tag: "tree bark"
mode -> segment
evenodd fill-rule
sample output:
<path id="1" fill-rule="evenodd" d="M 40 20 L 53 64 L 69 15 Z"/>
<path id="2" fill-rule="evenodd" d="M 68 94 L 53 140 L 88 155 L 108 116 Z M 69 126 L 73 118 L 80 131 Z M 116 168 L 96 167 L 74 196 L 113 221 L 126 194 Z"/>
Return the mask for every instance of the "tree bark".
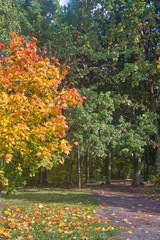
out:
<path id="1" fill-rule="evenodd" d="M 78 147 L 77 151 L 77 155 L 78 169 L 78 186 L 80 190 L 82 186 L 81 179 L 81 164 L 80 160 L 79 147 Z"/>
<path id="2" fill-rule="evenodd" d="M 156 153 L 155 160 L 158 173 L 160 170 L 160 137 L 159 126 L 158 121 L 156 121 L 157 133 L 157 137 L 156 135 L 157 140 L 157 144 Z"/>
<path id="3" fill-rule="evenodd" d="M 111 164 L 112 156 L 111 152 L 109 152 L 107 164 L 107 173 L 106 180 L 106 184 L 109 184 L 110 186 L 111 182 Z"/>
<path id="4" fill-rule="evenodd" d="M 86 163 L 86 183 L 89 183 L 90 181 L 90 162 L 89 159 L 90 161 L 89 156 L 89 149 L 88 149 Z"/>
<path id="5" fill-rule="evenodd" d="M 71 158 L 70 162 L 70 166 L 69 175 L 69 185 L 71 185 L 72 187 L 73 183 L 72 179 L 73 167 L 73 162 Z"/>
<path id="6" fill-rule="evenodd" d="M 38 184 L 47 184 L 48 183 L 47 178 L 47 173 L 46 169 L 41 168 L 39 169 L 38 180 Z"/>
<path id="7" fill-rule="evenodd" d="M 132 184 L 132 186 L 140 186 L 141 184 L 141 157 L 139 157 L 135 159 L 134 166 L 134 178 Z"/>
<path id="8" fill-rule="evenodd" d="M 150 165 L 149 167 L 150 162 L 149 149 L 149 148 L 147 145 L 147 149 L 146 152 L 147 150 L 146 155 L 147 153 L 146 160 L 146 170 L 145 177 L 146 179 L 144 180 L 148 180 L 150 175 Z"/>
<path id="9" fill-rule="evenodd" d="M 158 173 L 160 170 L 160 132 L 158 119 L 155 120 L 155 125 L 157 129 L 156 138 L 157 143 L 156 148 L 157 146 L 156 151 L 156 153 L 155 160 Z M 155 113 L 157 113 L 157 103 L 155 97 L 153 83 L 153 81 L 150 81 L 149 84 L 149 94 L 150 106 L 151 110 Z"/>

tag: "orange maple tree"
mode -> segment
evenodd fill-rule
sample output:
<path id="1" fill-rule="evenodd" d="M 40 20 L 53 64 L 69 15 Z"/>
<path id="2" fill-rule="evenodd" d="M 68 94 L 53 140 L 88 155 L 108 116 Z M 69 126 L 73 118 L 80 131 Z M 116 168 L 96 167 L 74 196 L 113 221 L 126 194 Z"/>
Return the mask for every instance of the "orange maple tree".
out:
<path id="1" fill-rule="evenodd" d="M 4 49 L 4 45 L 0 44 L 1 59 L 0 68 L 0 155 L 1 161 L 0 178 L 4 185 L 7 185 L 7 180 L 5 176 L 5 169 L 10 167 L 11 171 L 15 171 L 22 172 L 23 166 L 27 166 L 32 169 L 37 169 L 41 167 L 51 168 L 62 153 L 68 154 L 70 152 L 71 148 L 70 144 L 64 139 L 68 127 L 66 119 L 63 115 L 63 109 L 82 104 L 82 99 L 75 88 L 66 88 L 62 87 L 62 82 L 67 74 L 67 70 L 61 71 L 61 67 L 57 60 L 56 66 L 50 64 L 49 58 L 44 58 L 39 54 L 40 50 L 36 44 L 36 39 L 32 38 L 30 41 L 26 41 L 15 33 L 13 33 L 11 41 L 9 45 L 9 52 L 10 56 L 5 59 L 1 56 Z M 6 177 L 9 178 L 9 173 Z"/>

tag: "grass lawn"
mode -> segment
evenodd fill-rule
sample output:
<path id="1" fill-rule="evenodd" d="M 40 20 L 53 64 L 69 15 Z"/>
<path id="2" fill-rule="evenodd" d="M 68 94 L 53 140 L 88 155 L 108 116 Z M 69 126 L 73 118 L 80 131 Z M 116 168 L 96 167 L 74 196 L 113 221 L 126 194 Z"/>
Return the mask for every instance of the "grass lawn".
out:
<path id="1" fill-rule="evenodd" d="M 1 204 L 0 229 L 0 239 L 31 240 L 55 240 L 64 239 L 69 240 L 73 239 L 84 240 L 90 239 L 93 240 L 112 239 L 117 240 L 120 231 L 106 219 L 102 221 L 97 219 L 96 212 L 98 209 L 98 203 L 93 199 L 91 194 L 86 192 L 60 189 L 39 189 L 36 188 L 32 189 L 23 189 L 18 194 L 7 196 L 2 194 Z"/>

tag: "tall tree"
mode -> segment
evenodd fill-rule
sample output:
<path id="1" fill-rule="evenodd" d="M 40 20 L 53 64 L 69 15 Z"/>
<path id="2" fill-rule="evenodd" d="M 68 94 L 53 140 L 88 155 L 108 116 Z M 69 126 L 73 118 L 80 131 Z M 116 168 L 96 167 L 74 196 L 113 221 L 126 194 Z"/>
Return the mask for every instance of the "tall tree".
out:
<path id="1" fill-rule="evenodd" d="M 125 103 L 126 96 L 130 100 L 127 107 L 117 102 L 116 117 L 123 115 L 125 119 L 134 125 L 136 121 L 140 117 L 146 112 L 150 111 L 158 114 L 159 98 L 159 81 L 158 83 L 159 74 L 156 65 L 159 49 L 159 14 L 157 1 L 127 1 L 123 0 L 111 1 L 81 1 L 77 2 L 73 0 L 68 7 L 68 11 L 66 15 L 66 21 L 70 24 L 75 26 L 79 34 L 76 43 L 76 51 L 72 52 L 76 59 L 72 58 L 71 70 L 73 74 L 76 73 L 79 87 L 84 86 L 93 88 L 104 92 L 109 90 L 116 95 L 119 94 Z M 159 163 L 159 124 L 158 117 L 154 124 L 157 126 L 156 142 L 157 152 L 155 161 L 158 169 Z M 85 18 L 89 20 L 85 23 Z M 79 21 L 75 21 L 78 17 Z"/>

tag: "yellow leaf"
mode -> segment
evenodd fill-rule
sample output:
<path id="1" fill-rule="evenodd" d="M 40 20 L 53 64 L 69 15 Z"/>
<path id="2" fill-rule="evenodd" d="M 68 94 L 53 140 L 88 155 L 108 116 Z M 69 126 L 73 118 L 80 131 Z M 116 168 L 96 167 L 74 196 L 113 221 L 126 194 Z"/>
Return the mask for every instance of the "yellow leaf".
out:
<path id="1" fill-rule="evenodd" d="M 62 139 L 60 143 L 60 148 L 62 151 L 63 152 L 67 154 L 68 155 L 71 149 L 71 146 L 69 144 L 66 140 Z"/>
<path id="2" fill-rule="evenodd" d="M 131 230 L 126 231 L 130 234 L 132 234 L 134 232 Z"/>
<path id="3" fill-rule="evenodd" d="M 113 226 L 109 226 L 106 230 L 106 231 L 110 231 L 114 230 L 114 227 Z"/>
<path id="4" fill-rule="evenodd" d="M 38 157 L 39 157 L 43 154 L 40 152 L 39 152 L 35 155 Z"/>
<path id="5" fill-rule="evenodd" d="M 59 227 L 63 227 L 67 225 L 62 221 L 61 220 L 58 224 Z"/>
<path id="6" fill-rule="evenodd" d="M 65 158 L 61 157 L 60 162 L 60 164 L 64 164 L 64 159 Z"/>
<path id="7" fill-rule="evenodd" d="M 29 234 L 26 235 L 27 240 L 32 240 L 33 238 L 33 236 Z"/>
<path id="8" fill-rule="evenodd" d="M 10 213 L 8 210 L 6 210 L 2 213 L 7 216 L 11 214 Z"/>
<path id="9" fill-rule="evenodd" d="M 4 233 L 5 229 L 0 227 L 0 234 L 3 233 Z"/>
<path id="10" fill-rule="evenodd" d="M 43 204 L 39 204 L 38 208 L 39 207 L 41 209 L 44 207 Z"/>
<path id="11" fill-rule="evenodd" d="M 98 231 L 102 229 L 101 227 L 95 227 L 94 230 Z"/>
<path id="12" fill-rule="evenodd" d="M 72 234 L 74 232 L 71 230 L 69 231 L 64 231 L 65 234 Z"/>

